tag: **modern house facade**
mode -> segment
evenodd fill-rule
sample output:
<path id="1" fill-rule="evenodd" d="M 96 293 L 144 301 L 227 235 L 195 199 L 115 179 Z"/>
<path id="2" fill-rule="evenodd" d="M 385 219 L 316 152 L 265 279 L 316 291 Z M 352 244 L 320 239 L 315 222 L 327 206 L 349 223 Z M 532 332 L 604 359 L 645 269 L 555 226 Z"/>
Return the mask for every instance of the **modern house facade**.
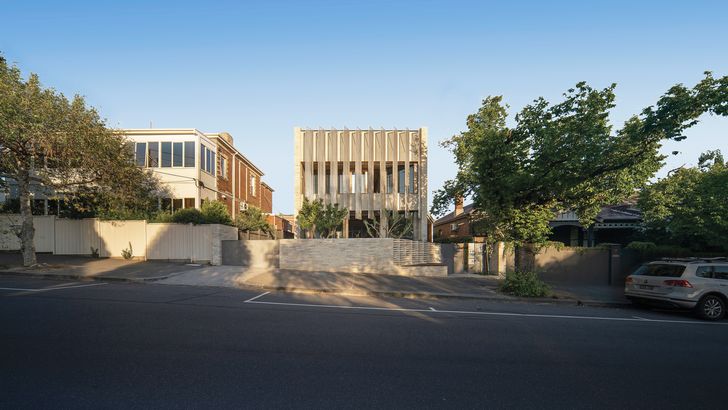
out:
<path id="1" fill-rule="evenodd" d="M 344 237 L 369 237 L 364 220 L 380 220 L 383 227 L 387 224 L 386 214 L 390 211 L 402 213 L 413 220 L 413 239 L 424 241 L 428 240 L 427 185 L 427 127 L 414 130 L 382 129 L 355 130 L 343 129 L 294 129 L 294 205 L 296 215 L 300 209 L 304 199 L 315 200 L 321 199 L 326 204 L 337 204 L 350 210 L 350 217 L 344 221 L 340 234 Z"/>

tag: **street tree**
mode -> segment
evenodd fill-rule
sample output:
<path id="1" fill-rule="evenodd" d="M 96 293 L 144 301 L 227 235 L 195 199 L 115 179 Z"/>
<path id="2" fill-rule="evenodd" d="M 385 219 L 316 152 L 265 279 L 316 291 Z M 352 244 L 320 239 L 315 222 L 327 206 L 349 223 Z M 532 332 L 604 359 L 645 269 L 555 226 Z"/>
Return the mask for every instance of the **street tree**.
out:
<path id="1" fill-rule="evenodd" d="M 728 76 L 716 79 L 708 72 L 705 78 L 692 88 L 675 84 L 652 106 L 627 120 L 621 129 L 615 131 L 609 121 L 609 113 L 615 105 L 615 84 L 600 90 L 581 82 L 565 93 L 563 101 L 552 105 L 541 97 L 522 109 L 515 117 L 515 126 L 506 125 L 508 107 L 499 96 L 486 98 L 478 111 L 467 118 L 467 130 L 441 143 L 454 154 L 458 170 L 454 179 L 447 181 L 433 198 L 432 214 L 442 215 L 456 198 L 467 196 L 472 198 L 480 226 L 485 228 L 492 240 L 512 241 L 516 246 L 516 262 L 518 270 L 532 270 L 536 249 L 547 241 L 550 230 L 548 223 L 558 211 L 571 210 L 578 214 L 584 227 L 590 225 L 603 205 L 622 202 L 648 181 L 663 164 L 664 157 L 658 152 L 663 140 L 684 140 L 683 131 L 697 123 L 700 115 L 707 113 L 726 115 L 728 110 Z"/>
<path id="2" fill-rule="evenodd" d="M 158 181 L 149 174 L 133 164 L 132 152 L 121 135 L 108 128 L 95 110 L 87 106 L 83 98 L 77 95 L 70 99 L 55 90 L 42 86 L 37 75 L 31 73 L 25 81 L 17 67 L 9 65 L 0 57 L 0 177 L 17 186 L 22 224 L 16 232 L 20 239 L 24 266 L 36 265 L 33 218 L 31 208 L 34 195 L 59 196 L 73 203 L 73 199 L 86 195 L 96 195 L 95 203 L 118 215 L 145 209 L 151 205 L 154 192 L 159 189 Z"/>
<path id="3" fill-rule="evenodd" d="M 671 172 L 667 177 L 647 186 L 641 191 L 638 204 L 643 213 L 646 238 L 660 244 L 676 245 L 700 251 L 728 251 L 728 165 L 719 150 L 707 152 L 700 156 L 698 167 L 680 168 Z"/>

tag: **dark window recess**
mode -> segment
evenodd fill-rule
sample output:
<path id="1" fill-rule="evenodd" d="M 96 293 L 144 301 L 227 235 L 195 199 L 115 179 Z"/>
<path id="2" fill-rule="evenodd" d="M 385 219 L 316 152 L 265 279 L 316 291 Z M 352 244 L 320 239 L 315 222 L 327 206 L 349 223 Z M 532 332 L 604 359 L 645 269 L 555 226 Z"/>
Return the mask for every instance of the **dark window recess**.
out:
<path id="1" fill-rule="evenodd" d="M 174 211 L 176 211 L 182 209 L 183 205 L 183 199 L 173 199 L 173 204 L 172 202 L 173 210 Z"/>
<path id="2" fill-rule="evenodd" d="M 52 200 L 48 200 L 48 215 L 58 215 L 58 213 L 59 205 L 58 200 L 56 200 L 50 199 Z"/>
<path id="3" fill-rule="evenodd" d="M 146 143 L 137 143 L 136 145 L 135 160 L 136 165 L 142 167 L 146 166 Z"/>
<path id="4" fill-rule="evenodd" d="M 184 143 L 184 167 L 195 167 L 195 143 L 190 141 Z"/>
<path id="5" fill-rule="evenodd" d="M 45 215 L 45 200 L 43 199 L 34 199 L 31 204 L 31 210 L 33 215 Z"/>
<path id="6" fill-rule="evenodd" d="M 159 167 L 159 142 L 148 142 L 148 158 L 147 167 Z"/>
<path id="7" fill-rule="evenodd" d="M 184 201 L 184 207 L 187 208 L 194 208 L 195 206 L 195 198 L 185 198 Z"/>
<path id="8" fill-rule="evenodd" d="M 172 142 L 161 142 L 161 167 L 172 167 Z"/>
<path id="9" fill-rule="evenodd" d="M 169 198 L 162 198 L 161 201 L 161 209 L 164 211 L 170 212 L 171 210 L 172 204 L 172 200 Z"/>
<path id="10" fill-rule="evenodd" d="M 183 143 L 181 142 L 177 142 L 173 143 L 173 166 L 176 167 L 182 167 L 183 165 Z"/>

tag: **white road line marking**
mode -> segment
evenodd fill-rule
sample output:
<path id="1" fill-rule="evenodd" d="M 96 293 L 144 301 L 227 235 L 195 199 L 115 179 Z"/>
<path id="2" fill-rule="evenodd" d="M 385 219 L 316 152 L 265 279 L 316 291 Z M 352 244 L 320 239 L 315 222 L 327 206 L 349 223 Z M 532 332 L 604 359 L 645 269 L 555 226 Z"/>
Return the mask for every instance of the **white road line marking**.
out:
<path id="1" fill-rule="evenodd" d="M 650 320 L 648 319 L 637 316 L 632 316 L 633 318 L 641 320 Z"/>
<path id="2" fill-rule="evenodd" d="M 432 311 L 436 311 L 437 310 L 432 307 L 430 307 L 428 308 Z"/>
<path id="3" fill-rule="evenodd" d="M 80 288 L 94 286 L 105 285 L 108 283 L 94 283 L 90 284 L 71 286 L 59 286 L 50 288 L 30 289 L 20 288 L 16 288 L 0 287 L 0 290 L 29 291 L 27 292 L 41 292 L 59 290 L 74 288 Z"/>
<path id="4" fill-rule="evenodd" d="M 666 319 L 642 319 L 611 317 L 585 316 L 539 314 L 499 312 L 465 311 L 439 310 L 401 308 L 392 308 L 359 306 L 329 305 L 279 302 L 257 301 L 253 300 L 271 292 L 267 292 L 249 300 L 245 303 L 287 306 L 325 308 L 352 310 L 371 310 L 380 311 L 434 313 L 492 316 L 521 317 L 564 319 L 613 321 L 636 322 L 668 323 L 681 324 L 714 325 L 728 325 L 728 323 L 721 323 L 702 321 L 668 320 Z"/>
<path id="5" fill-rule="evenodd" d="M 255 301 L 255 300 L 264 296 L 270 293 L 271 292 L 265 292 L 261 294 L 247 300 L 243 303 L 247 303 Z"/>

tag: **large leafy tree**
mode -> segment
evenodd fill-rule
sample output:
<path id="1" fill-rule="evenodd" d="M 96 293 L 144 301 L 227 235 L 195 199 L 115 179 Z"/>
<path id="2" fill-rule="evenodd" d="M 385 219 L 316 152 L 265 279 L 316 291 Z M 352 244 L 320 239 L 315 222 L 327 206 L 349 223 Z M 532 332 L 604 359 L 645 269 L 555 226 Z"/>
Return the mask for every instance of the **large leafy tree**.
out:
<path id="1" fill-rule="evenodd" d="M 42 87 L 36 74 L 31 74 L 25 81 L 17 67 L 8 65 L 0 56 L 0 176 L 14 183 L 18 189 L 22 224 L 17 232 L 20 239 L 24 266 L 36 265 L 33 219 L 31 209 L 33 196 L 38 193 L 63 197 L 70 203 L 81 203 L 106 210 L 116 215 L 145 209 L 152 205 L 154 192 L 159 189 L 159 184 L 151 175 L 134 165 L 131 152 L 122 136 L 109 129 L 93 108 L 88 107 L 80 95 L 70 99 L 52 89 Z"/>
<path id="2" fill-rule="evenodd" d="M 691 168 L 681 168 L 671 172 L 667 177 L 645 187 L 641 192 L 638 204 L 643 213 L 647 238 L 657 243 L 678 245 L 702 251 L 709 250 L 728 251 L 728 165 L 719 151 L 710 151 L 700 156 L 698 167 Z"/>
<path id="3" fill-rule="evenodd" d="M 609 121 L 610 110 L 615 106 L 615 84 L 599 91 L 582 82 L 565 93 L 563 101 L 553 104 L 540 97 L 516 115 L 514 127 L 506 124 L 507 108 L 500 96 L 486 98 L 478 111 L 467 118 L 467 130 L 442 143 L 454 154 L 458 170 L 456 177 L 448 182 L 434 195 L 432 213 L 443 214 L 457 197 L 472 196 L 479 225 L 489 232 L 491 240 L 513 241 L 517 246 L 517 267 L 522 270 L 532 269 L 535 248 L 546 241 L 550 231 L 548 223 L 559 210 L 575 210 L 586 227 L 597 215 L 601 206 L 621 202 L 646 183 L 662 165 L 664 157 L 659 154 L 661 143 L 666 139 L 684 140 L 683 130 L 697 123 L 699 115 L 708 112 L 725 116 L 728 112 L 728 77 L 717 79 L 707 72 L 705 78 L 692 88 L 676 84 L 655 105 L 628 119 L 621 129 L 614 130 Z"/>

